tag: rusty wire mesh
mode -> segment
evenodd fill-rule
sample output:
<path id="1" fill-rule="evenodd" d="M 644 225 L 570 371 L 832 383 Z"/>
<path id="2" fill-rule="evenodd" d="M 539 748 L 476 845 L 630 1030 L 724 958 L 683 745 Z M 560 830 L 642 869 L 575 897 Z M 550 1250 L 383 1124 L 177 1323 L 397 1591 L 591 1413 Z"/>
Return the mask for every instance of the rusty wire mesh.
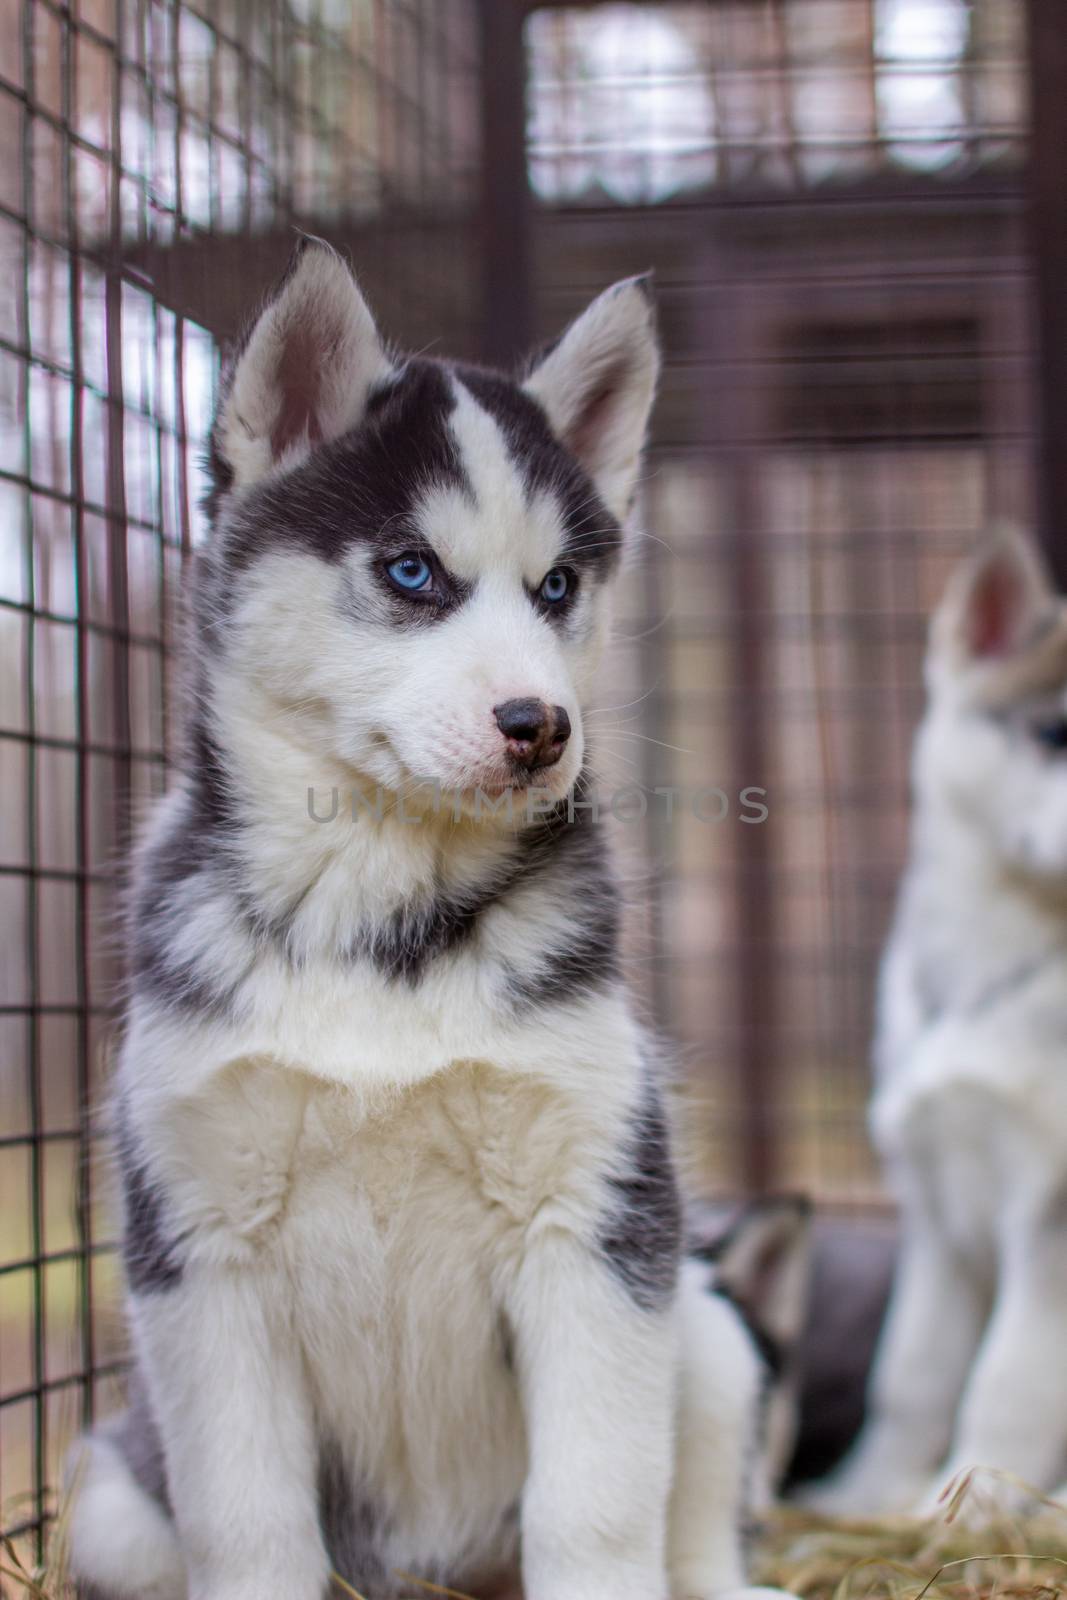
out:
<path id="1" fill-rule="evenodd" d="M 211 412 L 217 333 L 228 331 L 293 243 L 292 224 L 340 231 L 423 209 L 436 217 L 467 204 L 477 156 L 471 92 L 475 44 L 467 5 L 414 0 L 352 5 L 322 0 L 225 0 L 203 8 L 175 0 L 0 0 L 0 492 L 4 526 L 0 557 L 0 834 L 2 1109 L 0 1121 L 0 1495 L 4 1526 L 39 1542 L 70 1431 L 108 1399 L 121 1354 L 107 1208 L 89 1151 L 116 979 L 115 891 L 133 814 L 162 787 L 173 732 L 171 647 L 183 557 L 202 535 L 198 460 Z M 431 265 L 414 249 L 397 260 L 379 239 L 379 300 L 417 328 L 419 306 L 448 279 L 448 255 Z M 230 246 L 222 272 L 210 244 Z"/>
<path id="2" fill-rule="evenodd" d="M 876 1186 L 861 1127 L 872 971 L 903 849 L 907 745 L 919 704 L 923 619 L 950 563 L 991 516 L 1029 513 L 1028 258 L 1019 215 L 1027 114 L 1019 6 L 1011 0 L 707 0 L 702 4 L 546 6 L 527 20 L 528 162 L 532 209 L 524 245 L 536 333 L 547 337 L 598 288 L 628 272 L 656 266 L 668 362 L 622 634 L 596 718 L 608 781 L 690 796 L 618 830 L 634 884 L 633 965 L 650 1006 L 681 1042 L 704 1177 L 721 1189 L 801 1182 L 832 1198 L 867 1197 Z M 0 914 L 10 933 L 0 965 L 0 1504 L 3 1524 L 40 1545 L 66 1439 L 82 1419 L 111 1404 L 122 1350 L 104 1185 L 88 1157 L 116 985 L 115 890 L 133 815 L 163 784 L 174 732 L 172 651 L 182 559 L 202 535 L 197 459 L 210 414 L 217 346 L 287 257 L 295 222 L 350 249 L 386 329 L 408 344 L 473 355 L 483 347 L 483 266 L 505 240 L 478 214 L 483 182 L 506 153 L 480 141 L 480 108 L 509 65 L 480 57 L 474 0 L 0 0 L 0 494 L 5 510 L 0 559 Z M 741 824 L 741 789 L 766 787 L 767 822 Z"/>
<path id="3" fill-rule="evenodd" d="M 1004 0 L 729 0 L 717 5 L 546 7 L 529 17 L 529 138 L 537 331 L 546 337 L 604 281 L 655 266 L 668 361 L 643 499 L 647 532 L 630 588 L 628 627 L 635 647 L 619 656 L 601 738 L 610 777 L 691 797 L 651 804 L 644 826 L 625 827 L 645 925 L 636 932 L 636 963 L 656 1013 L 683 1047 L 699 1171 L 723 1190 L 795 1185 L 845 1203 L 873 1199 L 880 1187 L 863 1129 L 874 973 L 904 852 L 910 741 L 920 707 L 924 622 L 952 563 L 996 517 L 1028 522 L 1031 508 L 1029 263 L 1022 219 L 1027 90 L 1022 8 Z M 766 787 L 767 822 L 743 822 L 747 786 Z"/>
<path id="4" fill-rule="evenodd" d="M 712 4 L 684 2 L 650 6 L 623 4 L 542 8 L 530 17 L 527 34 L 535 92 L 530 103 L 530 176 L 535 193 L 552 201 L 652 202 L 720 187 L 811 188 L 894 171 L 941 173 L 1016 166 L 1022 154 L 1025 87 L 1022 7 L 1010 0 L 718 0 Z"/>

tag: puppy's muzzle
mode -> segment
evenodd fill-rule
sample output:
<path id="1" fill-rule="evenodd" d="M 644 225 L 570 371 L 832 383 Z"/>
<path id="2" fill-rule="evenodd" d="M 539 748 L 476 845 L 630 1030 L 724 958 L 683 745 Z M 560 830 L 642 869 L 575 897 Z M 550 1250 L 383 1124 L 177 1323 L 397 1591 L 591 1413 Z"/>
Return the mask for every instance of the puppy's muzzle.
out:
<path id="1" fill-rule="evenodd" d="M 495 707 L 494 714 L 497 724 L 505 738 L 508 754 L 513 762 L 530 773 L 550 767 L 557 763 L 563 754 L 571 733 L 569 714 L 562 706 L 550 707 L 539 699 L 512 699 Z"/>

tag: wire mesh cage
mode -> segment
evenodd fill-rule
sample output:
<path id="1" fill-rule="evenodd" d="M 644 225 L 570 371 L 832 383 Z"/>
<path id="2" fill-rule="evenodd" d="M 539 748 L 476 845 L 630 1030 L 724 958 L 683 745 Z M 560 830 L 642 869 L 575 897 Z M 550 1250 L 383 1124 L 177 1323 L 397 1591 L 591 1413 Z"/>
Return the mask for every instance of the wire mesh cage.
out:
<path id="1" fill-rule="evenodd" d="M 5 154 L 0 189 L 0 487 L 5 522 L 0 558 L 2 916 L 7 934 L 2 965 L 3 1111 L 0 1127 L 0 1493 L 5 1525 L 38 1541 L 72 1427 L 110 1400 L 121 1349 L 106 1202 L 89 1150 L 119 970 L 116 891 L 134 817 L 162 787 L 174 737 L 172 652 L 183 558 L 203 535 L 198 461 L 210 421 L 217 346 L 292 245 L 292 226 L 372 231 L 396 215 L 446 216 L 463 210 L 476 168 L 475 43 L 469 10 L 460 3 L 329 4 L 247 0 L 207 7 L 147 0 L 83 0 L 76 6 L 6 0 L 0 19 L 0 113 Z M 406 330 L 419 330 L 418 308 L 448 289 L 449 257 L 408 248 L 395 256 L 381 233 L 375 237 L 378 299 Z"/>
<path id="2" fill-rule="evenodd" d="M 920 703 L 923 621 L 949 566 L 991 517 L 1031 514 L 1031 246 L 1022 224 L 1028 77 L 1016 0 L 753 0 L 531 7 L 492 0 L 0 0 L 0 498 L 1 892 L 7 939 L 0 969 L 0 1503 L 5 1528 L 41 1551 L 70 1432 L 117 1396 L 123 1349 L 106 1183 L 91 1158 L 119 982 L 118 889 L 134 820 L 164 784 L 176 737 L 174 650 L 184 558 L 204 536 L 199 458 L 210 419 L 219 347 L 284 263 L 298 226 L 350 251 L 385 329 L 409 346 L 467 355 L 510 353 L 524 332 L 547 338 L 604 283 L 655 266 L 667 362 L 618 648 L 593 719 L 607 783 L 637 787 L 616 827 L 633 885 L 632 967 L 650 1008 L 682 1046 L 702 1178 L 722 1191 L 802 1183 L 826 1199 L 868 1200 L 878 1189 L 862 1129 L 873 970 L 903 849 L 908 743 Z"/>
<path id="3" fill-rule="evenodd" d="M 645 487 L 646 539 L 630 591 L 631 666 L 622 728 L 604 738 L 616 782 L 630 759 L 653 796 L 635 853 L 648 924 L 640 943 L 654 1010 L 685 1049 L 698 1160 L 706 1183 L 731 1189 L 797 1186 L 849 1204 L 877 1199 L 878 1178 L 865 1137 L 866 1062 L 876 967 L 904 850 L 910 740 L 921 704 L 925 620 L 952 563 L 992 521 L 1030 519 L 1028 248 L 1022 225 L 1027 79 L 1021 7 L 960 0 L 787 0 L 742 4 L 540 8 L 528 18 L 530 184 L 542 201 L 532 223 L 539 333 L 547 335 L 605 279 L 655 265 L 668 362 Z M 743 801 L 756 788 L 767 818 Z"/>
<path id="4" fill-rule="evenodd" d="M 1022 153 L 1025 83 L 1022 9 L 1011 0 L 767 0 L 723 0 L 712 5 L 689 3 L 557 7 L 533 12 L 527 30 L 531 66 L 530 177 L 535 193 L 552 202 L 599 199 L 606 203 L 650 203 L 720 187 L 814 188 L 889 172 L 940 173 L 1018 166 Z"/>

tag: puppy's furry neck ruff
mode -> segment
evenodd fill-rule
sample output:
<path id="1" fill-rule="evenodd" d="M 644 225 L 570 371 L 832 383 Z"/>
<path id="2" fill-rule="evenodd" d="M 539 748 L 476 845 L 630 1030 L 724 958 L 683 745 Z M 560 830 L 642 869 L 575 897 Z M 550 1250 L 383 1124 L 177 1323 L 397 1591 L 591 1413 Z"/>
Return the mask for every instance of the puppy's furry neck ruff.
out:
<path id="1" fill-rule="evenodd" d="M 563 829 L 579 825 L 586 838 L 596 822 L 584 811 L 572 825 L 557 814 L 525 822 L 525 795 L 517 791 L 512 822 L 504 814 L 454 815 L 451 795 L 418 797 L 387 785 L 315 748 L 306 711 L 298 719 L 283 708 L 235 706 L 231 698 L 223 715 L 202 710 L 203 725 L 217 755 L 190 775 L 199 812 L 217 815 L 216 831 L 237 876 L 236 889 L 255 917 L 268 925 L 286 924 L 293 953 L 326 955 L 349 940 L 352 927 L 389 918 L 445 894 L 468 906 L 505 891 L 516 876 L 526 876 L 554 854 L 553 844 Z"/>

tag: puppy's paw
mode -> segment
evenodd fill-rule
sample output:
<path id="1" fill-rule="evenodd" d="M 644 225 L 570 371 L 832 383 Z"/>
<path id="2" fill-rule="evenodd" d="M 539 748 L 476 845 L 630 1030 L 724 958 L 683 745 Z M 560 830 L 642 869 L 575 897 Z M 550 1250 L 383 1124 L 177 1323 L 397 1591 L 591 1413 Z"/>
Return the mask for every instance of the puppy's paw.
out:
<path id="1" fill-rule="evenodd" d="M 909 1476 L 887 1474 L 879 1478 L 867 1472 L 830 1477 L 804 1487 L 790 1496 L 790 1501 L 822 1517 L 859 1521 L 893 1515 L 917 1514 L 915 1508 L 928 1492 L 930 1479 L 919 1475 Z"/>
<path id="2" fill-rule="evenodd" d="M 699 1563 L 673 1567 L 671 1577 L 671 1600 L 796 1600 L 796 1597 L 777 1587 L 754 1585 L 729 1580 L 729 1572 L 724 1573 L 721 1568 L 716 1570 Z"/>
<path id="3" fill-rule="evenodd" d="M 925 1519 L 948 1519 L 964 1527 L 981 1528 L 993 1521 L 1030 1519 L 1049 1503 L 1041 1490 L 1010 1473 L 991 1468 L 949 1466 L 932 1477 L 923 1493 L 917 1497 L 913 1507 L 914 1514 Z"/>

